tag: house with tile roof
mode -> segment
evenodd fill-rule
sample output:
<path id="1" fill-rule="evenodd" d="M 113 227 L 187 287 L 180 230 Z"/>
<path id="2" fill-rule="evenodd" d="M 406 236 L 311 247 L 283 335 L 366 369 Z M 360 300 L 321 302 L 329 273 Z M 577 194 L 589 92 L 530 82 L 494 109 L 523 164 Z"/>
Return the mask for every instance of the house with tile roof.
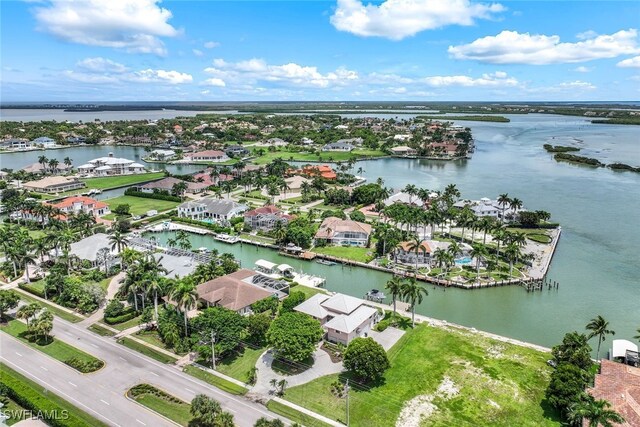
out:
<path id="1" fill-rule="evenodd" d="M 320 322 L 326 333 L 326 339 L 331 342 L 347 345 L 356 337 L 366 337 L 379 319 L 378 310 L 366 304 L 365 300 L 338 293 L 332 296 L 324 294 L 316 294 L 295 307 L 295 311 L 307 314 Z"/>
<path id="2" fill-rule="evenodd" d="M 596 400 L 602 399 L 608 401 L 611 405 L 610 409 L 614 410 L 624 418 L 624 423 L 614 425 L 622 427 L 631 427 L 640 426 L 640 368 L 630 366 L 625 364 L 603 359 L 600 366 L 600 372 L 596 374 L 593 387 L 587 388 L 587 392 Z"/>
<path id="3" fill-rule="evenodd" d="M 208 187 L 207 183 L 185 181 L 172 177 L 167 177 L 162 179 L 144 184 L 137 187 L 139 191 L 146 193 L 152 193 L 155 191 L 165 191 L 171 193 L 173 189 L 174 185 L 184 182 L 187 186 L 186 193 L 196 194 L 205 191 Z"/>
<path id="4" fill-rule="evenodd" d="M 324 241 L 325 243 L 346 246 L 355 246 L 364 247 L 368 246 L 369 240 L 372 230 L 371 225 L 351 220 L 345 220 L 335 217 L 327 217 L 321 224 L 315 235 L 316 241 Z"/>
<path id="5" fill-rule="evenodd" d="M 26 182 L 22 185 L 26 190 L 37 192 L 50 194 L 78 189 L 86 187 L 86 184 L 76 178 L 61 176 L 49 176 L 39 180 Z"/>
<path id="6" fill-rule="evenodd" d="M 86 196 L 72 196 L 66 198 L 59 202 L 51 204 L 52 206 L 60 210 L 64 214 L 71 214 L 86 213 L 94 216 L 95 217 L 100 217 L 109 214 L 110 212 L 109 206 L 105 203 Z"/>
<path id="7" fill-rule="evenodd" d="M 251 305 L 256 302 L 277 295 L 272 291 L 253 284 L 253 278 L 258 275 L 255 271 L 245 269 L 241 269 L 233 273 L 199 284 L 196 288 L 200 302 L 207 307 L 220 306 L 237 312 L 240 314 L 247 314 L 251 313 Z"/>
<path id="8" fill-rule="evenodd" d="M 285 226 L 293 217 L 293 216 L 286 214 L 276 207 L 272 205 L 269 205 L 251 210 L 244 213 L 244 221 L 245 225 L 253 230 L 263 230 L 267 231 L 273 229 L 276 223 L 280 222 Z"/>
<path id="9" fill-rule="evenodd" d="M 225 152 L 217 150 L 206 150 L 192 153 L 185 154 L 184 157 L 186 159 L 193 162 L 224 162 L 230 159 Z"/>

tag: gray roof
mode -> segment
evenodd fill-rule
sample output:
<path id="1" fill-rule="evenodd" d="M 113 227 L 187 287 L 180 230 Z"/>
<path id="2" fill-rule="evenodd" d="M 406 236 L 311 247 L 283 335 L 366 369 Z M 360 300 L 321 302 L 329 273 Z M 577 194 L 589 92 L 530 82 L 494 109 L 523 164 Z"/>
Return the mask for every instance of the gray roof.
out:
<path id="1" fill-rule="evenodd" d="M 339 142 L 336 142 L 324 145 L 324 148 L 349 148 L 351 149 L 356 148 L 351 144 L 342 142 L 338 141 Z"/>
<path id="2" fill-rule="evenodd" d="M 363 304 L 350 314 L 348 315 L 339 315 L 330 320 L 324 325 L 325 327 L 349 334 L 353 332 L 378 311 L 374 308 Z"/>
<path id="3" fill-rule="evenodd" d="M 154 256 L 167 271 L 168 273 L 164 276 L 169 278 L 184 277 L 192 273 L 199 263 L 190 257 L 188 256 L 178 256 L 161 253 L 155 253 Z"/>
<path id="4" fill-rule="evenodd" d="M 249 208 L 245 205 L 237 203 L 231 200 L 223 199 L 205 198 L 199 199 L 201 200 L 187 202 L 180 205 L 179 208 L 188 208 L 205 205 L 206 209 L 210 214 L 227 215 L 233 210 L 239 209 L 246 210 Z"/>
<path id="5" fill-rule="evenodd" d="M 88 260 L 92 262 L 96 261 L 98 251 L 103 248 L 109 248 L 111 252 L 111 244 L 109 241 L 109 235 L 102 233 L 98 233 L 71 244 L 70 249 L 70 253 L 82 260 Z"/>

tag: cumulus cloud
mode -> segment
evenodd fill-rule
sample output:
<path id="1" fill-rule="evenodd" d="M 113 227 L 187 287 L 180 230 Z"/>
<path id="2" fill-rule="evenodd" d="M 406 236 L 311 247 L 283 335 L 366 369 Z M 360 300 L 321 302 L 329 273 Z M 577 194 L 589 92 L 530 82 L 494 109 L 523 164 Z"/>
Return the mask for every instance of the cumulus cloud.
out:
<path id="1" fill-rule="evenodd" d="M 621 61 L 617 63 L 618 68 L 619 67 L 628 68 L 640 68 L 640 56 L 636 56 L 636 57 L 629 58 Z"/>
<path id="2" fill-rule="evenodd" d="M 211 41 L 207 41 L 209 42 L 205 42 L 203 46 L 208 49 L 212 49 L 220 46 L 220 44 L 219 42 Z"/>
<path id="3" fill-rule="evenodd" d="M 178 84 L 189 83 L 193 81 L 193 77 L 189 74 L 171 70 L 171 71 L 147 69 L 134 72 L 127 76 L 128 81 L 147 83 L 159 83 Z"/>
<path id="4" fill-rule="evenodd" d="M 370 4 L 365 5 L 361 0 L 338 0 L 335 12 L 330 19 L 333 26 L 338 30 L 352 33 L 361 36 L 375 36 L 398 40 L 414 35 L 422 31 L 434 29 L 450 25 L 472 25 L 476 19 L 490 19 L 497 13 L 504 11 L 505 7 L 497 3 L 488 4 L 480 3 L 472 3 L 467 0 L 387 0 L 378 5 Z"/>
<path id="5" fill-rule="evenodd" d="M 254 58 L 248 60 L 231 63 L 218 58 L 213 61 L 213 67 L 209 67 L 204 70 L 208 74 L 225 82 L 230 81 L 235 83 L 254 84 L 260 81 L 272 82 L 278 84 L 305 87 L 312 87 L 325 88 L 331 86 L 341 86 L 359 78 L 357 72 L 342 68 L 323 74 L 314 66 L 304 66 L 294 63 L 290 63 L 279 65 L 272 65 L 261 59 Z"/>
<path id="6" fill-rule="evenodd" d="M 100 0 L 44 0 L 44 3 L 34 8 L 33 12 L 40 30 L 51 34 L 65 41 L 87 45 L 123 49 L 129 52 L 150 53 L 164 56 L 167 50 L 159 37 L 174 37 L 180 32 L 167 22 L 173 16 L 168 9 L 158 7 L 159 0 L 114 0 L 107 2 Z"/>
<path id="7" fill-rule="evenodd" d="M 468 44 L 449 47 L 448 52 L 454 59 L 468 59 L 491 63 L 504 64 L 529 64 L 536 65 L 583 62 L 603 58 L 613 58 L 621 55 L 632 54 L 640 52 L 637 42 L 637 29 L 628 29 L 609 35 L 597 35 L 589 34 L 583 36 L 592 36 L 575 43 L 566 42 L 560 43 L 560 36 L 554 35 L 550 36 L 525 33 L 519 33 L 515 31 L 504 31 L 495 36 L 487 36 L 476 40 Z"/>
<path id="8" fill-rule="evenodd" d="M 587 73 L 591 71 L 593 69 L 583 66 L 579 66 L 574 69 L 573 70 L 573 71 L 583 73 Z"/>
<path id="9" fill-rule="evenodd" d="M 443 76 L 432 76 L 421 79 L 428 85 L 434 87 L 458 86 L 467 87 L 497 87 L 504 86 L 511 87 L 516 86 L 519 84 L 518 80 L 507 75 L 507 73 L 498 70 L 497 72 L 484 74 L 480 78 L 475 78 L 465 75 Z"/>
<path id="10" fill-rule="evenodd" d="M 209 78 L 202 82 L 203 86 L 204 85 L 219 87 L 225 87 L 226 83 L 222 79 L 218 78 Z"/>
<path id="11" fill-rule="evenodd" d="M 123 73 L 129 70 L 128 68 L 122 64 L 116 62 L 111 60 L 100 57 L 96 57 L 92 58 L 87 58 L 80 61 L 76 64 L 78 67 L 86 71 L 98 73 Z"/>

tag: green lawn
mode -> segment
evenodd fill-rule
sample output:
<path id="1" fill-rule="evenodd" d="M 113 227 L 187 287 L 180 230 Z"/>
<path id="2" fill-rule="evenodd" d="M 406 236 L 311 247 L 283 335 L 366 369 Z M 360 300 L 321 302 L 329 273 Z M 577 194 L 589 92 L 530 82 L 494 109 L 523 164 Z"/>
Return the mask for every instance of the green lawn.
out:
<path id="1" fill-rule="evenodd" d="M 346 161 L 353 158 L 353 159 L 378 157 L 388 156 L 383 151 L 375 150 L 363 150 L 358 149 L 351 152 L 320 152 L 320 155 L 316 154 L 301 152 L 289 152 L 285 151 L 267 152 L 263 155 L 252 160 L 252 163 L 259 164 L 265 164 L 269 163 L 276 158 L 281 158 L 286 161 L 299 161 L 322 162 L 329 162 Z"/>
<path id="2" fill-rule="evenodd" d="M 273 244 L 275 244 L 275 239 L 268 237 L 265 236 L 251 235 L 247 233 L 242 233 L 238 236 L 243 239 L 250 240 L 262 243 Z"/>
<path id="3" fill-rule="evenodd" d="M 404 408 L 407 415 L 418 415 L 419 409 L 429 406 L 414 400 L 414 411 L 406 404 L 419 396 L 434 404 L 433 413 L 421 422 L 421 426 L 478 425 L 505 426 L 561 426 L 558 416 L 544 401 L 544 392 L 548 383 L 551 369 L 545 364 L 550 355 L 530 349 L 497 341 L 473 333 L 452 328 L 436 328 L 422 324 L 406 333 L 388 353 L 392 367 L 386 372 L 383 384 L 366 389 L 354 383 L 350 396 L 351 426 L 393 426 Z M 345 420 L 345 401 L 330 393 L 331 383 L 339 379 L 339 375 L 329 375 L 300 386 L 289 388 L 284 396 L 288 400 L 331 418 Z M 458 391 L 449 397 L 437 390 L 446 380 L 452 382 L 451 390 Z"/>
<path id="4" fill-rule="evenodd" d="M 81 179 L 81 181 L 85 182 L 88 189 L 101 189 L 101 190 L 125 186 L 162 178 L 165 176 L 163 172 L 157 172 L 155 173 L 151 173 L 128 175 Z"/>
<path id="5" fill-rule="evenodd" d="M 5 326 L 1 326 L 0 330 L 18 339 L 29 346 L 38 350 L 59 361 L 66 363 L 73 358 L 77 359 L 84 363 L 90 363 L 95 364 L 95 369 L 91 368 L 90 372 L 100 368 L 105 363 L 83 351 L 55 338 L 50 338 L 47 340 L 40 339 L 36 341 L 29 341 L 26 337 L 27 329 L 27 325 L 17 320 L 11 320 Z"/>
<path id="6" fill-rule="evenodd" d="M 181 204 L 177 202 L 154 199 L 131 196 L 121 196 L 115 198 L 104 200 L 109 206 L 112 211 L 120 204 L 126 204 L 130 205 L 130 213 L 133 215 L 140 215 L 145 214 L 150 210 L 156 210 L 159 212 L 170 210 Z M 115 214 L 112 213 L 105 216 L 104 219 L 111 219 L 115 218 Z"/>
<path id="7" fill-rule="evenodd" d="M 127 395 L 138 403 L 153 411 L 158 413 L 170 419 L 180 425 L 186 427 L 192 418 L 190 413 L 191 405 L 165 392 L 147 384 L 141 384 L 134 387 L 128 391 Z"/>
<path id="8" fill-rule="evenodd" d="M 139 339 L 157 347 L 164 349 L 171 352 L 175 353 L 175 350 L 167 347 L 161 339 L 158 330 L 152 330 L 148 331 L 146 330 L 142 330 L 132 335 Z M 178 353 L 181 355 L 187 353 Z"/>
<path id="9" fill-rule="evenodd" d="M 94 417 L 74 406 L 51 391 L 34 382 L 2 363 L 0 363 L 0 372 L 3 383 L 23 399 L 27 399 L 34 406 L 30 409 L 33 411 L 51 412 L 56 411 L 59 413 L 67 412 L 68 416 L 66 419 L 57 419 L 58 426 L 67 427 L 106 427 L 107 425 Z"/>
<path id="10" fill-rule="evenodd" d="M 132 327 L 137 326 L 140 324 L 140 317 L 142 316 L 137 316 L 137 317 L 121 323 L 110 325 L 109 326 L 120 331 L 123 331 Z"/>
<path id="11" fill-rule="evenodd" d="M 261 348 L 255 349 L 246 347 L 238 353 L 234 353 L 232 357 L 228 357 L 216 363 L 216 369 L 221 373 L 243 382 L 247 382 L 247 375 L 250 369 L 255 366 L 261 354 L 265 352 L 267 348 Z"/>
<path id="12" fill-rule="evenodd" d="M 330 427 L 330 425 L 315 418 L 298 411 L 274 400 L 269 400 L 266 405 L 269 410 L 286 418 L 290 420 L 298 423 L 303 425 L 307 427 Z"/>
<path id="13" fill-rule="evenodd" d="M 369 262 L 373 256 L 372 254 L 374 250 L 370 248 L 338 246 L 326 246 L 324 247 L 315 247 L 312 251 L 317 253 L 360 262 Z"/>
<path id="14" fill-rule="evenodd" d="M 135 341 L 127 337 L 125 337 L 118 340 L 118 343 L 123 345 L 128 348 L 143 354 L 156 360 L 162 363 L 168 364 L 177 361 L 177 358 L 165 354 L 151 348 Z"/>
<path id="15" fill-rule="evenodd" d="M 241 386 L 231 382 L 192 365 L 186 365 L 182 371 L 222 390 L 235 395 L 244 395 L 248 390 Z"/>
<path id="16" fill-rule="evenodd" d="M 98 335 L 111 337 L 116 335 L 116 333 L 108 329 L 99 323 L 95 323 L 91 325 L 90 325 L 87 329 L 98 334 Z"/>
<path id="17" fill-rule="evenodd" d="M 296 291 L 303 292 L 305 295 L 307 299 L 314 295 L 319 293 L 324 294 L 328 294 L 327 291 L 321 288 L 313 288 L 308 286 L 298 285 L 291 288 L 291 291 Z"/>
<path id="18" fill-rule="evenodd" d="M 53 314 L 61 318 L 70 322 L 75 323 L 82 321 L 84 318 L 66 311 L 53 304 L 46 303 L 39 300 L 28 295 L 24 292 L 21 292 L 18 288 L 20 299 L 28 303 L 37 303 L 46 308 Z"/>
<path id="19" fill-rule="evenodd" d="M 1 411 L 12 417 L 5 420 L 5 425 L 9 426 L 13 425 L 26 418 L 26 412 L 21 412 L 26 409 L 21 406 L 13 400 L 6 397 L 7 401 L 3 407 L 2 405 Z M 4 378 L 4 372 L 2 372 L 3 376 Z"/>

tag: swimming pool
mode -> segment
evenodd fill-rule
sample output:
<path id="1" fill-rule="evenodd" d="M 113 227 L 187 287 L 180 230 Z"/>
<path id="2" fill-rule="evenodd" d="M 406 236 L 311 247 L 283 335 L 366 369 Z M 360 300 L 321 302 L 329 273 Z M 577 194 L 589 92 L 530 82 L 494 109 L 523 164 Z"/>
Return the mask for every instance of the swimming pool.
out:
<path id="1" fill-rule="evenodd" d="M 472 262 L 472 258 L 470 257 L 465 257 L 454 260 L 456 261 L 454 262 L 459 265 L 464 265 L 469 264 Z"/>

